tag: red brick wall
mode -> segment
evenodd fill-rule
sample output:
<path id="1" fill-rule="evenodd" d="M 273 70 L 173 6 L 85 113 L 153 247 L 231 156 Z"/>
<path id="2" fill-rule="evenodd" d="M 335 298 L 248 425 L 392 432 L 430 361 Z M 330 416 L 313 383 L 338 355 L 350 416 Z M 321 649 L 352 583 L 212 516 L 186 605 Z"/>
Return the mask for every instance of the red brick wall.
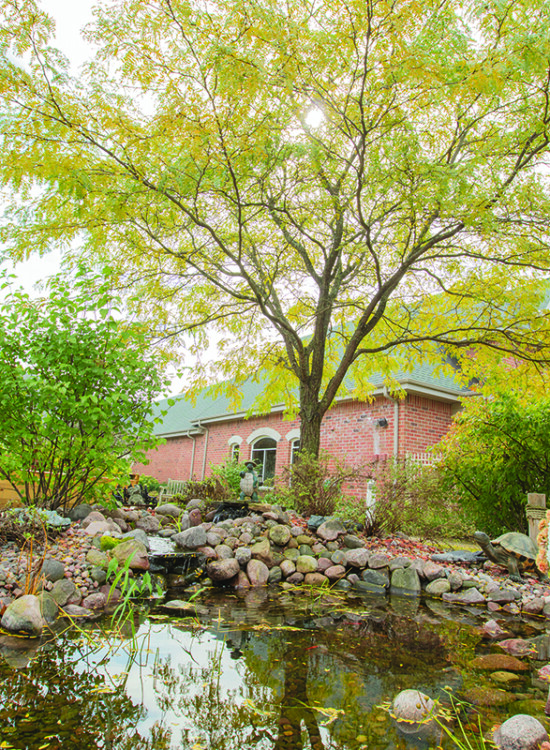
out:
<path id="1" fill-rule="evenodd" d="M 202 478 L 204 472 L 208 477 L 210 464 L 219 464 L 230 455 L 229 438 L 235 435 L 241 437 L 240 460 L 250 458 L 251 448 L 246 439 L 257 429 L 267 427 L 277 431 L 282 436 L 277 445 L 277 474 L 290 460 L 291 442 L 286 439 L 286 434 L 299 426 L 299 420 L 284 420 L 281 412 L 245 420 L 232 420 L 210 424 L 207 434 L 196 436 L 194 461 L 192 466 L 193 440 L 188 437 L 169 438 L 164 445 L 149 453 L 149 464 L 134 465 L 134 471 L 154 476 L 160 480 Z M 325 416 L 322 427 L 321 448 L 352 465 L 365 465 L 377 457 L 383 459 L 394 453 L 394 402 L 378 396 L 371 404 L 355 401 L 336 404 Z M 424 452 L 443 437 L 451 423 L 451 404 L 409 395 L 399 403 L 399 456 L 409 452 Z M 387 427 L 380 427 L 375 423 L 383 417 L 388 421 Z"/>

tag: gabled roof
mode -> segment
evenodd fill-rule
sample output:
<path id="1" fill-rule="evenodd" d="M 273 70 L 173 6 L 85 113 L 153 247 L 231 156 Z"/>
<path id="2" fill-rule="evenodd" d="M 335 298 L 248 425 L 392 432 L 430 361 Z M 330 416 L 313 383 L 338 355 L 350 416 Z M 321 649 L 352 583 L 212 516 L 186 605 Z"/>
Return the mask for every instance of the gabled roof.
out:
<path id="1" fill-rule="evenodd" d="M 159 416 L 162 411 L 167 411 L 161 423 L 155 424 L 154 433 L 160 436 L 167 437 L 190 434 L 201 434 L 206 426 L 214 422 L 243 419 L 253 410 L 254 402 L 265 390 L 268 385 L 267 379 L 260 376 L 256 379 L 248 379 L 237 387 L 242 394 L 242 400 L 238 408 L 232 407 L 230 398 L 224 394 L 213 396 L 207 388 L 199 392 L 193 401 L 189 395 L 183 394 L 155 403 L 154 416 Z M 434 365 L 422 364 L 409 371 L 398 372 L 395 378 L 408 393 L 419 395 L 443 401 L 458 402 L 460 398 L 472 392 L 463 387 L 451 374 L 442 374 Z M 373 376 L 371 380 L 373 387 L 373 395 L 386 393 L 382 377 Z M 284 411 L 284 405 L 280 403 L 271 405 L 270 413 Z M 336 402 L 358 399 L 350 394 L 337 397 Z M 168 401 L 173 401 L 171 407 Z"/>

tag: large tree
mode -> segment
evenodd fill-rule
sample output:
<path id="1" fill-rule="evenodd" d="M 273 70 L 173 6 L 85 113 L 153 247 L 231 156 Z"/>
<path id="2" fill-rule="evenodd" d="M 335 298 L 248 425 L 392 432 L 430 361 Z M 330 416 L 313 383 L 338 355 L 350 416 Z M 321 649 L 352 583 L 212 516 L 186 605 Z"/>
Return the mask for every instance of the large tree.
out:
<path id="1" fill-rule="evenodd" d="M 2 45 L 6 56 L 0 72 L 3 101 L 1 178 L 9 193 L 2 237 L 15 257 L 48 250 L 53 244 L 78 240 L 79 251 L 95 261 L 110 260 L 144 312 L 169 336 L 191 331 L 194 354 L 215 340 L 219 349 L 218 372 L 244 377 L 267 365 L 271 380 L 265 401 L 287 398 L 297 384 L 304 450 L 318 452 L 321 420 L 350 373 L 357 393 L 364 395 L 373 371 L 388 375 L 407 357 L 457 355 L 477 347 L 541 362 L 547 360 L 548 318 L 541 310 L 541 280 L 550 268 L 547 220 L 550 213 L 547 171 L 550 112 L 550 4 L 544 0 L 471 0 L 396 0 L 104 0 L 86 36 L 96 49 L 95 58 L 76 76 L 49 43 L 53 23 L 29 0 L 2 0 Z"/>

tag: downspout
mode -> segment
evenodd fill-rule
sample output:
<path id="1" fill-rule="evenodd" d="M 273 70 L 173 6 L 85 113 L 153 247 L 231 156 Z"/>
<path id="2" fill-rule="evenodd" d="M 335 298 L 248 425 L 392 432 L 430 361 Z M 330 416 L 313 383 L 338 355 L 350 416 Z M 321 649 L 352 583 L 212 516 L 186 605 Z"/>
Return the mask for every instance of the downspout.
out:
<path id="1" fill-rule="evenodd" d="M 190 431 L 187 432 L 187 437 L 192 439 L 193 443 L 191 459 L 189 476 L 189 480 L 192 480 L 193 476 L 194 464 L 195 458 L 196 440 L 196 436 L 192 435 Z"/>
<path id="2" fill-rule="evenodd" d="M 198 420 L 197 425 L 199 428 L 204 430 L 205 438 L 202 467 L 201 480 L 204 480 L 205 476 L 206 464 L 208 444 L 209 431 L 209 427 L 203 427 Z"/>
<path id="3" fill-rule="evenodd" d="M 399 401 L 396 399 L 390 396 L 385 384 L 383 387 L 383 394 L 386 399 L 393 403 L 393 424 L 393 456 L 397 458 L 399 450 Z"/>

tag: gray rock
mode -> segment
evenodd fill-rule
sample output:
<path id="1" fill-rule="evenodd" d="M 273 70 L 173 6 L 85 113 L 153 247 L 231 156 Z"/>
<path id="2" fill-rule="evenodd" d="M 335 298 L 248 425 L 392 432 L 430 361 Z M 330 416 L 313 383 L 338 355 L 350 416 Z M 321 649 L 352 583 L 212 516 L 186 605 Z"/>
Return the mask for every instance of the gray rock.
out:
<path id="1" fill-rule="evenodd" d="M 44 622 L 38 597 L 31 595 L 23 595 L 8 605 L 4 613 L 0 622 L 1 626 L 9 632 L 18 633 L 23 633 L 29 636 L 40 636 L 43 629 Z"/>
<path id="2" fill-rule="evenodd" d="M 331 581 L 335 581 L 339 580 L 345 576 L 346 572 L 346 568 L 342 565 L 332 565 L 324 571 L 324 575 Z"/>
<path id="3" fill-rule="evenodd" d="M 41 571 L 44 576 L 46 580 L 53 582 L 64 578 L 65 571 L 65 567 L 62 563 L 57 560 L 53 559 L 45 559 L 43 563 Z"/>
<path id="4" fill-rule="evenodd" d="M 360 538 L 354 535 L 348 534 L 343 538 L 344 546 L 348 549 L 356 549 L 365 547 L 365 542 Z"/>
<path id="5" fill-rule="evenodd" d="M 341 550 L 335 550 L 330 556 L 332 563 L 336 565 L 347 565 L 347 555 L 345 551 Z"/>
<path id="6" fill-rule="evenodd" d="M 281 568 L 277 565 L 276 565 L 269 569 L 268 584 L 275 584 L 280 582 L 283 578 L 283 574 Z"/>
<path id="7" fill-rule="evenodd" d="M 285 550 L 283 554 L 285 558 L 295 562 L 298 558 L 300 554 L 298 549 L 297 549 L 290 548 Z"/>
<path id="8" fill-rule="evenodd" d="M 231 559 L 235 556 L 231 547 L 225 544 L 218 544 L 215 548 L 216 555 L 218 559 Z"/>
<path id="9" fill-rule="evenodd" d="M 269 579 L 269 569 L 260 559 L 252 559 L 247 565 L 246 572 L 249 580 L 252 587 L 266 585 Z"/>
<path id="10" fill-rule="evenodd" d="M 104 584 L 106 581 L 106 571 L 103 567 L 93 566 L 91 569 L 90 573 L 92 580 L 100 585 Z"/>
<path id="11" fill-rule="evenodd" d="M 154 512 L 158 515 L 170 518 L 178 518 L 183 513 L 183 509 L 175 504 L 171 503 L 166 503 L 156 507 Z"/>
<path id="12" fill-rule="evenodd" d="M 48 623 L 53 623 L 57 618 L 59 609 L 56 600 L 47 592 L 43 591 L 37 596 L 41 613 L 44 620 Z"/>
<path id="13" fill-rule="evenodd" d="M 440 597 L 445 593 L 449 592 L 451 588 L 449 581 L 445 578 L 439 578 L 429 582 L 426 588 L 426 593 L 431 596 Z"/>
<path id="14" fill-rule="evenodd" d="M 409 567 L 412 562 L 411 558 L 404 556 L 398 556 L 391 559 L 389 564 L 389 568 L 390 572 L 397 569 Z"/>
<path id="15" fill-rule="evenodd" d="M 450 585 L 451 591 L 455 591 L 459 590 L 462 586 L 464 578 L 461 572 L 457 570 L 454 570 L 449 573 L 449 575 L 447 579 Z"/>
<path id="16" fill-rule="evenodd" d="M 82 606 L 87 609 L 92 610 L 104 610 L 106 603 L 106 598 L 104 594 L 100 592 L 95 592 L 86 597 L 82 602 Z"/>
<path id="17" fill-rule="evenodd" d="M 495 602 L 499 604 L 504 604 L 515 601 L 518 598 L 515 590 L 509 589 L 497 589 L 492 591 L 488 594 L 487 599 L 489 601 Z"/>
<path id="18" fill-rule="evenodd" d="M 221 582 L 230 580 L 238 574 L 240 570 L 239 562 L 234 558 L 229 558 L 231 559 L 213 560 L 208 562 L 206 568 L 207 574 L 212 580 Z"/>
<path id="19" fill-rule="evenodd" d="M 159 530 L 160 526 L 160 522 L 158 518 L 150 514 L 144 514 L 136 523 L 136 528 L 143 530 L 147 534 L 155 534 Z"/>
<path id="20" fill-rule="evenodd" d="M 398 568 L 392 572 L 391 577 L 390 591 L 392 595 L 403 596 L 420 596 L 421 590 L 421 583 L 417 572 L 411 565 L 407 568 Z"/>
<path id="21" fill-rule="evenodd" d="M 94 536 L 101 535 L 105 533 L 112 533 L 114 525 L 118 534 L 120 531 L 119 527 L 112 521 L 112 525 L 105 521 L 94 521 L 87 526 L 85 530 L 89 536 Z"/>
<path id="22" fill-rule="evenodd" d="M 401 731 L 406 734 L 416 734 L 421 727 L 425 732 L 429 723 L 435 725 L 434 717 L 437 715 L 437 706 L 433 700 L 423 693 L 417 690 L 411 689 L 400 691 L 392 703 L 391 712 L 397 723 Z"/>
<path id="23" fill-rule="evenodd" d="M 368 550 L 364 548 L 360 549 L 354 549 L 346 551 L 346 561 L 347 565 L 356 568 L 363 568 L 367 566 L 369 560 L 370 554 Z"/>
<path id="24" fill-rule="evenodd" d="M 285 546 L 291 538 L 290 528 L 287 525 L 277 524 L 275 526 L 271 527 L 268 534 L 269 538 L 272 542 L 278 546 Z"/>
<path id="25" fill-rule="evenodd" d="M 317 530 L 317 535 L 325 541 L 335 541 L 338 537 L 346 534 L 347 530 L 341 521 L 335 518 L 329 518 L 320 525 Z"/>
<path id="26" fill-rule="evenodd" d="M 235 550 L 234 555 L 235 559 L 237 559 L 240 565 L 243 567 L 247 565 L 251 558 L 251 550 L 247 547 L 240 547 Z"/>
<path id="27" fill-rule="evenodd" d="M 315 572 L 317 571 L 317 560 L 313 556 L 307 555 L 300 555 L 296 561 L 296 568 L 297 572 L 304 574 Z"/>
<path id="28" fill-rule="evenodd" d="M 369 568 L 376 569 L 384 568 L 385 567 L 389 567 L 390 560 L 389 556 L 383 553 L 375 553 L 370 555 L 368 563 Z"/>
<path id="29" fill-rule="evenodd" d="M 308 520 L 307 525 L 309 530 L 313 531 L 317 531 L 317 530 L 326 520 L 326 516 L 316 515 L 312 515 Z M 299 533 L 302 533 L 300 529 Z"/>
<path id="30" fill-rule="evenodd" d="M 482 604 L 486 602 L 485 597 L 479 592 L 477 588 L 474 587 L 467 590 L 456 593 L 451 592 L 442 594 L 442 599 L 447 602 L 467 604 Z"/>
<path id="31" fill-rule="evenodd" d="M 64 607 L 68 604 L 79 604 L 81 600 L 81 596 L 78 591 L 73 581 L 65 578 L 54 583 L 50 593 L 60 607 Z"/>
<path id="32" fill-rule="evenodd" d="M 74 522 L 77 521 L 82 521 L 92 512 L 92 508 L 89 504 L 83 503 L 73 507 L 66 515 Z"/>
<path id="33" fill-rule="evenodd" d="M 110 558 L 107 552 L 91 547 L 86 555 L 86 560 L 90 565 L 105 568 L 105 570 L 108 566 Z"/>
<path id="34" fill-rule="evenodd" d="M 189 501 L 186 506 L 186 510 L 190 511 L 197 508 L 202 508 L 203 504 L 202 500 L 198 498 L 194 498 Z"/>
<path id="35" fill-rule="evenodd" d="M 150 550 L 150 546 L 148 537 L 146 532 L 141 528 L 137 528 L 122 535 L 122 539 L 126 540 L 129 539 L 134 539 L 140 542 L 144 545 L 147 550 Z"/>
<path id="36" fill-rule="evenodd" d="M 358 580 L 353 583 L 353 588 L 365 593 L 374 594 L 381 596 L 386 596 L 386 588 L 369 582 L 361 580 Z"/>
<path id="37" fill-rule="evenodd" d="M 195 526 L 174 535 L 172 538 L 175 541 L 176 545 L 185 549 L 196 549 L 199 547 L 206 546 L 207 542 L 205 529 L 201 526 Z"/>
<path id="38" fill-rule="evenodd" d="M 294 585 L 298 585 L 302 583 L 304 580 L 304 574 L 300 573 L 297 570 L 296 572 L 292 574 L 287 578 L 287 582 Z"/>
<path id="39" fill-rule="evenodd" d="M 104 514 L 98 511 L 94 510 L 87 514 L 82 521 L 82 528 L 86 528 L 93 523 L 98 522 L 102 523 L 107 522 L 107 518 Z"/>
<path id="40" fill-rule="evenodd" d="M 518 714 L 506 720 L 494 733 L 493 738 L 496 745 L 502 750 L 536 750 L 544 741 L 549 741 L 549 737 L 545 728 L 538 720 L 531 716 L 524 714 Z"/>
<path id="41" fill-rule="evenodd" d="M 389 574 L 385 571 L 373 570 L 369 569 L 365 569 L 360 576 L 362 580 L 381 587 L 386 588 L 388 587 L 390 583 Z"/>
<path id="42" fill-rule="evenodd" d="M 440 578 L 446 578 L 446 569 L 440 565 L 436 562 L 430 560 L 425 562 L 424 566 L 423 571 L 424 578 L 430 581 Z"/>
<path id="43" fill-rule="evenodd" d="M 127 539 L 115 547 L 111 552 L 113 558 L 117 559 L 120 566 L 128 565 L 131 570 L 148 570 L 150 566 L 146 547 L 138 539 Z"/>
<path id="44" fill-rule="evenodd" d="M 284 576 L 287 577 L 291 575 L 296 571 L 296 567 L 294 562 L 288 559 L 284 559 L 280 564 L 280 568 Z"/>

